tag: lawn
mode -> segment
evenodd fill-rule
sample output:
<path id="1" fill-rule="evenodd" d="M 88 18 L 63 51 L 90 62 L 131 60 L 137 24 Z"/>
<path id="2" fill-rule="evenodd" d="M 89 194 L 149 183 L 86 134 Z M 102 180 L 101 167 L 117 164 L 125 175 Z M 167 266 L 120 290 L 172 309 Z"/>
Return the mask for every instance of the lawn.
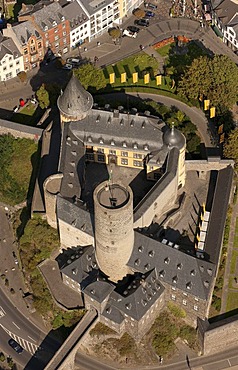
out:
<path id="1" fill-rule="evenodd" d="M 158 90 L 162 90 L 172 92 L 176 90 L 171 88 L 172 82 L 169 76 L 162 78 L 162 84 L 157 87 L 156 81 L 156 77 L 158 69 L 158 63 L 156 58 L 145 53 L 141 52 L 122 60 L 115 64 L 107 66 L 103 70 L 104 75 L 109 85 L 110 74 L 115 73 L 115 83 L 112 84 L 112 88 L 115 89 L 117 88 L 138 87 L 152 88 Z M 144 81 L 144 75 L 149 72 L 150 78 L 149 83 L 145 84 Z M 121 84 L 121 74 L 126 72 L 126 82 Z M 135 84 L 133 81 L 133 73 L 138 73 L 138 80 Z"/>
<path id="2" fill-rule="evenodd" d="M 170 51 L 171 50 L 174 45 L 175 47 L 175 43 L 171 43 L 171 44 L 166 45 L 162 47 L 158 48 L 155 49 L 157 53 L 161 55 L 163 57 L 165 57 L 169 55 Z"/>
<path id="3" fill-rule="evenodd" d="M 226 310 L 227 312 L 232 310 L 237 309 L 238 305 L 238 291 L 236 292 L 229 292 L 228 294 L 227 301 L 227 305 Z"/>
<path id="4" fill-rule="evenodd" d="M 36 126 L 36 125 L 40 119 L 43 113 L 43 111 L 40 107 L 35 105 L 31 103 L 29 103 L 24 107 L 19 111 L 20 112 L 14 114 L 12 118 L 12 121 L 23 124 L 32 126 Z"/>
<path id="5" fill-rule="evenodd" d="M 234 237 L 233 246 L 234 248 L 238 248 L 238 218 L 236 218 L 235 234 Z M 238 252 L 237 253 L 238 255 Z"/>
<path id="6" fill-rule="evenodd" d="M 26 200 L 30 183 L 31 183 L 32 170 L 37 164 L 38 154 L 37 150 L 39 146 L 33 140 L 25 139 L 16 139 L 9 135 L 0 136 L 0 160 L 1 164 L 0 181 L 0 193 L 1 201 L 13 205 L 20 203 L 25 200 Z"/>
<path id="7" fill-rule="evenodd" d="M 230 267 L 230 272 L 231 274 L 235 274 L 236 272 L 236 267 L 238 259 L 237 260 L 238 256 L 238 252 L 237 250 L 233 250 L 232 255 L 232 257 Z M 238 271 L 237 272 L 238 274 Z"/>

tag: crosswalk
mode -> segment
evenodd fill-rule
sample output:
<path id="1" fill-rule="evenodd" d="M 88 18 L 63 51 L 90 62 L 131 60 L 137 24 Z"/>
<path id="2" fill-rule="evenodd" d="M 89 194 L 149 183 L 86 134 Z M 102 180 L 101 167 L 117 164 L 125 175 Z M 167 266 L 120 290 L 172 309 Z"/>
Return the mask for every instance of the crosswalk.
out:
<path id="1" fill-rule="evenodd" d="M 40 346 L 25 339 L 24 339 L 17 335 L 12 332 L 6 328 L 1 324 L 0 323 L 0 327 L 12 338 L 21 345 L 22 349 L 23 348 L 32 355 L 34 355 L 40 348 L 41 350 Z M 33 338 L 32 340 L 34 341 Z"/>

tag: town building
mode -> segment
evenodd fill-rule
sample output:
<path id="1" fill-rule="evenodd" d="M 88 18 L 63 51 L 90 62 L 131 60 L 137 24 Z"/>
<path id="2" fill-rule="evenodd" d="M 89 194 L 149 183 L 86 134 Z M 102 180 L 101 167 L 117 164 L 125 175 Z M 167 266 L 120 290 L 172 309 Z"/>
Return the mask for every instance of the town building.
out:
<path id="1" fill-rule="evenodd" d="M 90 23 L 89 18 L 83 10 L 79 3 L 75 0 L 71 1 L 67 1 L 63 0 L 64 1 L 60 1 L 60 4 L 64 10 L 67 19 L 69 20 L 70 24 L 70 47 L 74 49 L 74 48 L 79 46 L 90 41 Z"/>
<path id="2" fill-rule="evenodd" d="M 14 77 L 16 77 L 19 72 L 24 71 L 24 67 L 23 58 L 20 51 L 11 38 L 3 37 L 0 33 L 0 81 L 5 81 Z"/>
<path id="3" fill-rule="evenodd" d="M 215 28 L 215 31 L 222 37 L 224 42 L 234 51 L 238 51 L 238 4 L 236 0 L 213 0 L 211 4 L 212 6 L 211 13 L 212 11 L 212 22 Z"/>
<path id="4" fill-rule="evenodd" d="M 7 24 L 7 28 L 3 29 L 3 35 L 6 37 L 11 38 L 16 45 L 20 52 L 23 57 L 24 71 L 28 71 L 39 66 L 44 57 L 44 49 L 43 40 L 40 33 L 34 26 L 31 21 L 26 21 L 15 25 Z"/>

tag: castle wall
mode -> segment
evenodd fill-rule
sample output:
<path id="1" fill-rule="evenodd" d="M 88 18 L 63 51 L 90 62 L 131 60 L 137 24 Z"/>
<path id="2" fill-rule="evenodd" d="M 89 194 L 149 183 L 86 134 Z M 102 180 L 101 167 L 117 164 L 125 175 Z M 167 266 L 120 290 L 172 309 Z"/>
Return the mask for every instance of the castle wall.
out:
<path id="1" fill-rule="evenodd" d="M 63 175 L 64 174 L 57 174 L 50 176 L 45 180 L 43 185 L 45 201 L 46 216 L 48 224 L 54 228 L 57 229 L 57 223 L 56 206 L 57 194 L 60 190 L 61 182 Z"/>
<path id="2" fill-rule="evenodd" d="M 42 129 L 30 126 L 24 125 L 10 121 L 0 119 L 0 135 L 10 134 L 16 138 L 26 138 L 38 141 L 40 140 L 43 131 Z"/>
<path id="3" fill-rule="evenodd" d="M 83 246 L 94 245 L 94 237 L 89 235 L 82 230 L 78 229 L 72 225 L 60 219 L 58 219 L 58 224 L 60 239 L 61 246 L 64 247 L 71 248 L 72 246 L 76 246 L 78 245 Z"/>

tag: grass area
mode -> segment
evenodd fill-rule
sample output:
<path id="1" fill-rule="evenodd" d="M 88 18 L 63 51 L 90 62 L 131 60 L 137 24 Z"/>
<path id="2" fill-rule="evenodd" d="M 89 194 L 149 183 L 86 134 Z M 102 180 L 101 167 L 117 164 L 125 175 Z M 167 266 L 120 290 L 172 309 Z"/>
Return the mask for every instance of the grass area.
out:
<path id="1" fill-rule="evenodd" d="M 50 256 L 53 251 L 59 248 L 59 238 L 57 230 L 56 230 L 49 226 L 47 222 L 40 217 L 36 217 L 29 219 L 30 215 L 28 209 L 23 209 L 21 213 L 15 215 L 15 219 L 13 221 L 13 226 L 17 236 L 19 239 L 19 252 L 21 264 L 25 275 L 25 279 L 30 287 L 33 295 L 33 304 L 37 311 L 43 316 L 45 321 L 54 329 L 63 328 L 63 335 L 68 335 L 70 329 L 65 330 L 65 328 L 70 328 L 76 324 L 86 312 L 82 310 L 63 311 L 54 302 L 50 292 L 40 272 L 37 268 L 38 264 Z"/>
<path id="2" fill-rule="evenodd" d="M 89 333 L 91 337 L 92 336 L 96 336 L 98 337 L 102 335 L 109 335 L 116 334 L 116 332 L 112 329 L 100 322 L 96 324 L 93 329 L 91 329 Z"/>
<path id="3" fill-rule="evenodd" d="M 234 237 L 233 246 L 234 248 L 238 248 L 238 218 L 236 218 L 235 233 Z"/>
<path id="4" fill-rule="evenodd" d="M 171 50 L 175 45 L 175 43 L 170 43 L 172 44 L 168 44 L 162 47 L 158 48 L 155 49 L 157 53 L 161 55 L 163 57 L 164 57 L 168 56 L 171 51 Z"/>
<path id="5" fill-rule="evenodd" d="M 38 161 L 38 144 L 32 140 L 23 138 L 22 139 L 18 138 L 16 140 L 13 136 L 7 135 L 2 135 L 0 138 L 0 160 L 1 164 L 0 181 L 0 193 L 1 201 L 13 205 L 20 203 L 26 199 L 31 181 L 32 172 Z"/>
<path id="6" fill-rule="evenodd" d="M 20 112 L 15 113 L 12 118 L 12 121 L 22 124 L 33 126 L 37 126 L 36 125 L 40 119 L 43 114 L 43 110 L 38 106 L 35 105 L 31 103 L 28 103 L 27 105 L 20 110 Z"/>
<path id="7" fill-rule="evenodd" d="M 236 267 L 238 260 L 238 252 L 237 250 L 233 250 L 232 253 L 232 255 L 230 267 L 230 272 L 231 274 L 235 274 L 236 272 Z M 238 271 L 237 272 L 238 274 Z"/>
<path id="8" fill-rule="evenodd" d="M 232 310 L 237 309 L 238 305 L 238 291 L 236 292 L 234 292 L 230 291 L 229 293 L 228 291 L 227 303 L 226 310 L 227 312 Z"/>

